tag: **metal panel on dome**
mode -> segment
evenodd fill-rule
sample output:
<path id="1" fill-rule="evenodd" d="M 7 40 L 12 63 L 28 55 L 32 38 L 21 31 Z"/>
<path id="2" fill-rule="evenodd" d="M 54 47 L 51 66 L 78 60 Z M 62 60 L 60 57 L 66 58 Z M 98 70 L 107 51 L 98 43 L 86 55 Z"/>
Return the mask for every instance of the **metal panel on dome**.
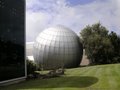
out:
<path id="1" fill-rule="evenodd" d="M 38 35 L 37 39 L 37 44 L 42 44 L 42 47 L 38 47 L 38 45 L 34 45 L 34 53 L 35 61 L 38 65 L 37 61 L 41 61 L 39 62 L 43 64 L 44 69 L 53 69 L 63 67 L 64 64 L 64 67 L 75 67 L 79 66 L 79 65 L 81 61 L 82 55 L 82 51 L 83 49 L 81 45 L 81 42 L 79 42 L 79 38 L 78 37 L 74 32 L 69 29 L 65 27 L 60 25 L 61 26 L 57 26 L 50 28 L 49 28 L 45 30 Z M 39 37 L 44 39 L 38 39 Z M 44 63 L 41 62 L 43 61 Z M 38 53 L 39 51 L 39 55 Z M 43 33 L 45 34 L 42 34 Z M 38 57 L 39 56 L 41 57 Z"/>

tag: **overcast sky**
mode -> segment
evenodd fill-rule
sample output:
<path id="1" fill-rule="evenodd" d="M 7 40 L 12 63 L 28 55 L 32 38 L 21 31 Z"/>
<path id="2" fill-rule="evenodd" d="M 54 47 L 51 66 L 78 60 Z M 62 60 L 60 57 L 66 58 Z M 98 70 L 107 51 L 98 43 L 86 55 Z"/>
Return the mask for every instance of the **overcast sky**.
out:
<path id="1" fill-rule="evenodd" d="M 120 35 L 120 0 L 26 0 L 26 36 L 27 42 L 33 42 L 39 33 L 43 30 L 49 27 L 59 24 L 61 24 L 71 29 L 77 33 L 79 36 L 79 33 L 85 26 L 89 24 L 90 25 L 99 22 L 101 22 L 102 25 L 107 27 L 108 30 L 113 31 Z"/>

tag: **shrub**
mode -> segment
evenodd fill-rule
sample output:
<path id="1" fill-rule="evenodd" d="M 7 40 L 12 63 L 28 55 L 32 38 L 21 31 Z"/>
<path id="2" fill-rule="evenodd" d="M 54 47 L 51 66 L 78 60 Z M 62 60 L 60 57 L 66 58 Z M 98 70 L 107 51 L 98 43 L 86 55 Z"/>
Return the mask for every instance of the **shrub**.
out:
<path id="1" fill-rule="evenodd" d="M 37 70 L 37 66 L 33 61 L 27 60 L 27 75 L 31 74 L 35 74 L 33 73 Z"/>

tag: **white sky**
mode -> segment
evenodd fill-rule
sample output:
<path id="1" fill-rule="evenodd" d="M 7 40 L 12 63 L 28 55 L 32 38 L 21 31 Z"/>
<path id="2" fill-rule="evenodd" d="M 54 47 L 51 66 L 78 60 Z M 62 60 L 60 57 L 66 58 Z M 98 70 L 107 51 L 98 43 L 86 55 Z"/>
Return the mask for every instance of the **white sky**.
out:
<path id="1" fill-rule="evenodd" d="M 99 22 L 104 26 L 107 27 L 108 30 L 113 31 L 120 35 L 120 0 L 96 0 L 93 2 L 84 4 L 70 5 L 68 1 L 64 0 L 25 0 L 27 1 L 26 4 L 27 8 L 26 9 L 26 30 L 27 42 L 30 41 L 34 41 L 36 37 L 40 32 L 46 28 L 59 24 L 61 24 L 71 29 L 77 33 L 79 36 L 79 33 L 86 25 L 91 24 L 89 25 Z"/>

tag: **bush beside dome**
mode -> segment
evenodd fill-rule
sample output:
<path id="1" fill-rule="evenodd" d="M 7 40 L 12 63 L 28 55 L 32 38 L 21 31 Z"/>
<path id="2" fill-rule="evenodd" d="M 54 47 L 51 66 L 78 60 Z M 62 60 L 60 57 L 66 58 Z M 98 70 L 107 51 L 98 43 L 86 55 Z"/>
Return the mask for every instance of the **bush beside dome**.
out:
<path id="1" fill-rule="evenodd" d="M 46 29 L 38 35 L 34 44 L 33 54 L 35 62 L 38 65 L 43 67 L 41 68 L 48 69 L 55 69 L 63 67 L 68 68 L 78 67 L 81 61 L 83 53 L 83 48 L 78 36 L 71 30 L 63 26 L 59 25 L 58 26 L 47 28 L 49 29 Z"/>

